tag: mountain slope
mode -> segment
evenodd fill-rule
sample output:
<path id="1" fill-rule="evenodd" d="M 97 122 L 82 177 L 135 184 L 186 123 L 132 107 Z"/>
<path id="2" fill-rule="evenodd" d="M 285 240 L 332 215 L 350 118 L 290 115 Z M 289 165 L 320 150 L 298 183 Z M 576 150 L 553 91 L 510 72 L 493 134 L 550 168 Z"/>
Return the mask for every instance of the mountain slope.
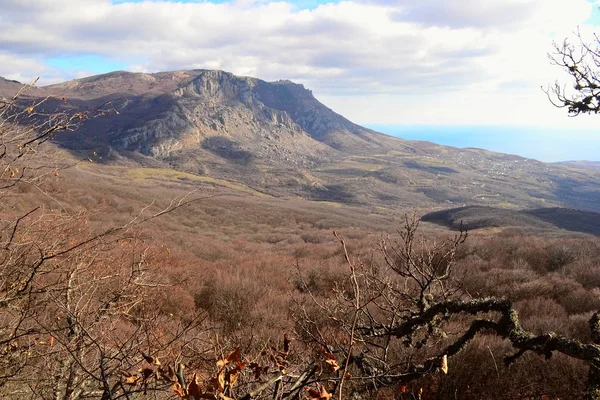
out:
<path id="1" fill-rule="evenodd" d="M 329 109 L 315 99 L 311 92 L 301 86 L 285 80 L 271 83 L 248 77 L 238 77 L 224 71 L 205 71 L 201 70 L 151 74 L 119 72 L 78 80 L 44 88 L 54 94 L 77 100 L 84 100 L 98 104 L 111 100 L 121 114 L 120 121 L 128 117 L 136 117 L 127 123 L 121 122 L 109 132 L 111 145 L 118 149 L 135 150 L 148 155 L 163 156 L 170 154 L 170 148 L 179 150 L 186 145 L 175 141 L 191 136 L 206 138 L 215 135 L 235 137 L 239 142 L 250 136 L 253 140 L 264 138 L 282 141 L 294 136 L 309 136 L 332 147 L 352 151 L 367 147 L 379 147 L 387 141 L 388 137 L 352 123 Z M 313 143 L 313 150 L 318 153 L 319 148 Z"/>
<path id="2" fill-rule="evenodd" d="M 18 92 L 23 86 L 20 82 L 6 79 L 0 76 L 0 98 L 4 97 L 6 98 L 10 98 Z"/>
<path id="3" fill-rule="evenodd" d="M 289 81 L 267 82 L 252 78 L 235 76 L 227 72 L 198 70 L 151 74 L 119 72 L 77 80 L 42 88 L 59 98 L 66 97 L 77 107 L 98 107 L 107 103 L 119 113 L 92 120 L 77 132 L 59 137 L 60 143 L 71 150 L 94 151 L 109 159 L 124 156 L 155 166 L 157 162 L 169 167 L 192 173 L 236 180 L 272 192 L 297 194 L 310 197 L 313 191 L 316 197 L 331 200 L 346 198 L 335 186 L 323 186 L 307 177 L 316 166 L 338 161 L 349 155 L 403 148 L 403 141 L 360 127 L 332 111 L 316 100 L 310 91 Z"/>
<path id="4" fill-rule="evenodd" d="M 389 208 L 432 208 L 444 204 L 497 206 L 505 208 L 536 208 L 550 206 L 563 206 L 600 211 L 600 180 L 594 171 L 576 169 L 478 149 L 463 149 L 395 138 L 356 125 L 322 104 L 303 86 L 288 81 L 266 82 L 255 78 L 241 77 L 222 71 L 193 70 L 150 74 L 119 72 L 85 78 L 32 90 L 28 96 L 56 96 L 45 104 L 48 110 L 67 107 L 74 109 L 112 108 L 118 112 L 88 121 L 79 131 L 58 136 L 58 143 L 80 156 L 93 157 L 98 154 L 97 161 L 175 170 L 197 175 L 239 182 L 260 192 L 278 196 L 299 196 L 311 199 Z"/>
<path id="5" fill-rule="evenodd" d="M 582 169 L 588 169 L 598 171 L 600 171 L 600 162 L 594 161 L 586 161 L 583 160 L 579 161 L 568 161 L 558 162 L 554 164 L 565 166 Z"/>
<path id="6" fill-rule="evenodd" d="M 490 207 L 467 206 L 428 213 L 421 217 L 423 221 L 445 225 L 453 229 L 459 229 L 462 224 L 465 229 L 475 229 L 493 227 L 516 227 L 540 231 L 553 231 L 558 228 L 574 232 L 581 232 L 600 236 L 600 213 L 588 212 L 562 208 L 543 208 L 519 211 L 501 209 Z"/>

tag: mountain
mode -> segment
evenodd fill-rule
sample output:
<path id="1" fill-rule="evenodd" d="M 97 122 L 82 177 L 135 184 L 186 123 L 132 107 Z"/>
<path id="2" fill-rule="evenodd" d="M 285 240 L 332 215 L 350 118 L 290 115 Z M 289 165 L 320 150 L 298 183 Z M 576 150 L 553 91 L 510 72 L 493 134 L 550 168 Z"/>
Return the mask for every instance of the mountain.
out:
<path id="1" fill-rule="evenodd" d="M 479 149 L 462 149 L 391 137 L 357 125 L 323 105 L 304 86 L 288 81 L 267 82 L 256 78 L 240 77 L 223 71 L 193 70 L 149 74 L 141 73 L 116 72 L 34 89 L 27 94 L 31 97 L 53 96 L 57 98 L 44 103 L 48 111 L 66 107 L 73 109 L 111 108 L 116 112 L 89 121 L 78 131 L 59 135 L 57 143 L 81 157 L 91 157 L 102 163 L 153 167 L 153 171 L 172 170 L 207 178 L 239 182 L 256 191 L 273 196 L 300 196 L 308 199 L 383 208 L 425 208 L 470 205 L 495 206 L 506 208 L 535 208 L 549 206 L 561 206 L 600 211 L 600 180 L 594 171 L 577 169 Z"/>
<path id="2" fill-rule="evenodd" d="M 319 151 L 330 152 L 331 148 L 354 151 L 363 148 L 378 148 L 391 138 L 356 125 L 326 107 L 315 99 L 311 92 L 302 86 L 289 81 L 267 82 L 255 78 L 241 77 L 222 71 L 207 71 L 201 70 L 151 74 L 119 72 L 77 80 L 43 88 L 48 92 L 80 101 L 87 101 L 97 105 L 111 101 L 120 113 L 118 126 L 114 125 L 107 134 L 108 143 L 118 149 L 138 151 L 146 155 L 165 157 L 199 143 L 185 143 L 192 137 L 202 141 L 214 136 L 229 137 L 241 148 L 250 147 L 254 155 L 261 156 L 261 151 L 266 151 L 268 140 L 274 140 L 286 149 L 291 140 L 297 154 L 319 156 Z M 267 158 L 282 156 L 281 152 L 276 151 Z M 319 146 L 316 142 L 326 143 L 327 147 Z"/>
<path id="3" fill-rule="evenodd" d="M 10 80 L 0 77 L 0 98 L 12 98 L 23 86 L 23 84 L 19 82 L 14 80 Z"/>

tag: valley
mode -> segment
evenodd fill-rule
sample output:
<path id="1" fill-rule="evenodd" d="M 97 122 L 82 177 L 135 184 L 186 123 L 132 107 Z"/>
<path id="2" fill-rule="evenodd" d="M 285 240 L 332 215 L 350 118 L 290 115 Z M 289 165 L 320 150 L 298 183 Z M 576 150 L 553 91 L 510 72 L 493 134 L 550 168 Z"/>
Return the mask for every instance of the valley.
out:
<path id="1" fill-rule="evenodd" d="M 69 372 L 88 385 L 87 397 L 99 397 L 98 381 L 111 382 L 123 395 L 140 396 L 150 386 L 157 398 L 173 398 L 181 378 L 161 377 L 158 363 L 150 376 L 147 353 L 160 358 L 165 365 L 182 363 L 208 392 L 216 361 L 227 364 L 225 354 L 244 351 L 235 368 L 244 369 L 237 387 L 210 388 L 211 392 L 240 397 L 278 374 L 289 370 L 281 380 L 289 389 L 307 369 L 324 384 L 341 379 L 331 367 L 346 358 L 354 295 L 373 305 L 364 319 L 391 318 L 388 326 L 423 314 L 423 293 L 394 263 L 405 251 L 436 274 L 432 262 L 450 253 L 449 272 L 426 294 L 441 305 L 448 297 L 462 304 L 478 304 L 491 296 L 508 301 L 519 314 L 523 328 L 539 336 L 550 330 L 582 343 L 590 340 L 588 321 L 600 306 L 599 249 L 600 175 L 593 169 L 551 164 L 480 149 L 462 149 L 394 138 L 355 125 L 317 101 L 309 90 L 288 81 L 269 83 L 222 72 L 201 70 L 151 74 L 113 73 L 31 90 L 18 106 L 52 96 L 25 118 L 41 118 L 56 112 L 74 113 L 101 108 L 111 112 L 86 121 L 77 130 L 60 132 L 54 139 L 10 159 L 3 156 L 1 219 L 4 235 L 0 237 L 7 284 L 1 298 L 19 306 L 0 315 L 6 336 L 14 324 L 19 339 L 8 337 L 2 367 L 15 373 L 4 380 L 0 392 L 14 399 L 46 393 L 62 375 Z M 382 370 L 367 370 L 357 362 L 351 373 L 378 381 L 377 388 L 349 379 L 346 390 L 356 398 L 397 398 L 398 392 L 434 399 L 460 394 L 464 399 L 540 397 L 567 398 L 573 390 L 583 390 L 588 364 L 558 353 L 547 363 L 537 346 L 509 367 L 495 361 L 513 353 L 510 339 L 483 331 L 451 358 L 450 375 L 424 373 L 414 380 L 405 362 L 427 363 L 448 352 L 469 324 L 463 314 L 446 324 L 451 314 L 440 314 L 440 320 L 416 329 L 408 344 L 389 335 L 388 348 L 366 334 L 355 351 L 363 357 L 390 351 L 396 361 L 382 364 Z M 33 265 L 31 298 L 9 297 L 30 270 L 20 271 L 20 265 Z M 0 81 L 0 95 L 5 95 L 18 83 Z M 411 216 L 422 217 L 417 231 L 410 237 Z M 265 370 L 259 374 L 243 365 L 241 358 Z M 467 241 L 454 241 L 463 221 Z M 43 321 L 43 337 L 30 331 Z M 103 368 L 111 369 L 106 378 L 95 378 Z M 40 376 L 36 382 L 24 385 L 27 376 Z M 484 311 L 478 315 L 495 317 L 498 311 Z M 38 257 L 47 269 L 35 270 Z M 352 291 L 357 281 L 364 292 Z"/>
<path id="2" fill-rule="evenodd" d="M 0 0 L 0 245 L 0 400 L 600 400 L 600 84 L 600 0 L 375 1 L 301 0 Z"/>

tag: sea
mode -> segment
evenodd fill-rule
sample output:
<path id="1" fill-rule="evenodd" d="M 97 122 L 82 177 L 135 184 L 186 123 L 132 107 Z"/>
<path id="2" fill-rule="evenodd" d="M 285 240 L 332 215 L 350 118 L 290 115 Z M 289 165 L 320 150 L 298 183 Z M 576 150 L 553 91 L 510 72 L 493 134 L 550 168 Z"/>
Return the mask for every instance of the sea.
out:
<path id="1" fill-rule="evenodd" d="M 546 162 L 553 162 L 579 160 L 600 161 L 600 129 L 572 129 L 518 126 L 464 126 L 450 125 L 446 126 L 436 125 L 383 125 L 371 124 L 366 127 L 393 136 L 405 139 L 427 141 L 460 148 L 480 148 L 496 152 L 518 155 Z"/>

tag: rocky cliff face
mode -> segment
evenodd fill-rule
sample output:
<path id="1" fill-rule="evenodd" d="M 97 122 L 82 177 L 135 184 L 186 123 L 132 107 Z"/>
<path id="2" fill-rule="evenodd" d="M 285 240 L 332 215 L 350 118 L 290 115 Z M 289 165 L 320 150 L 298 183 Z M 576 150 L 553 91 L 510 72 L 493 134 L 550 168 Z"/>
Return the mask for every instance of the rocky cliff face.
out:
<path id="1" fill-rule="evenodd" d="M 77 80 L 44 88 L 48 92 L 81 102 L 97 105 L 109 100 L 120 113 L 90 123 L 76 136 L 64 136 L 61 141 L 65 146 L 77 149 L 96 147 L 101 143 L 106 150 L 135 152 L 175 164 L 191 165 L 193 160 L 219 164 L 229 163 L 257 163 L 271 166 L 308 167 L 335 156 L 338 150 L 360 152 L 369 148 L 380 147 L 392 139 L 354 124 L 326 107 L 315 99 L 311 92 L 300 85 L 285 81 L 271 83 L 248 77 L 238 77 L 227 72 L 198 70 L 151 74 L 119 72 Z"/>

